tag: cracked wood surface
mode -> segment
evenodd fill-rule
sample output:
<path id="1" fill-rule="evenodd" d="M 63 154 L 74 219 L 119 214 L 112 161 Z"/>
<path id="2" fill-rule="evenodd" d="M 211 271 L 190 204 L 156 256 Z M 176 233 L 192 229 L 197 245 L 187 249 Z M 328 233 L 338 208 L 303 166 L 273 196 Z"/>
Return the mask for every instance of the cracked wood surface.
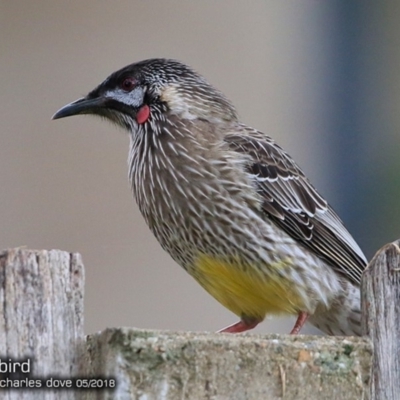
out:
<path id="1" fill-rule="evenodd" d="M 83 298 L 84 270 L 80 255 L 56 250 L 46 251 L 37 251 L 18 248 L 0 252 L 0 357 L 1 361 L 30 359 L 30 378 L 38 377 L 42 378 L 60 376 L 69 377 L 79 374 L 83 358 L 81 356 L 84 342 L 83 319 Z M 6 390 L 2 389 L 0 398 L 8 400 L 15 399 L 71 399 L 71 391 L 37 390 Z M 24 379 L 29 376 L 23 373 L 17 379 Z"/>
<path id="2" fill-rule="evenodd" d="M 376 253 L 363 274 L 362 285 L 362 324 L 363 334 L 369 336 L 374 346 L 373 369 L 370 391 L 370 398 L 376 400 L 398 400 L 400 396 L 400 246 L 400 239 L 392 243 L 386 245 Z"/>

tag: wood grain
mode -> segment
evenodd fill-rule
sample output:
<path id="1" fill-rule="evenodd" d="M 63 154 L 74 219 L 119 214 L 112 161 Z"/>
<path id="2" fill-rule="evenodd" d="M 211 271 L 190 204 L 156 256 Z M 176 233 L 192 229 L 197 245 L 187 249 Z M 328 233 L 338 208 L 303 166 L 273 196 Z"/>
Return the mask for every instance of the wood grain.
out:
<path id="1" fill-rule="evenodd" d="M 362 324 L 363 334 L 369 336 L 373 343 L 374 349 L 372 379 L 370 389 L 370 398 L 374 400 L 400 400 L 400 247 L 400 239 L 385 246 L 378 251 L 364 272 L 362 282 Z"/>
<path id="2" fill-rule="evenodd" d="M 84 346 L 83 317 L 83 299 L 84 271 L 80 255 L 54 250 L 46 251 L 19 249 L 5 250 L 0 256 L 0 361 L 30 359 L 31 370 L 29 375 L 22 373 L 21 379 L 28 377 L 71 377 L 79 374 L 83 360 L 82 353 Z M 1 399 L 69 399 L 74 398 L 70 390 L 48 390 L 29 389 L 3 390 L 1 394 Z"/>

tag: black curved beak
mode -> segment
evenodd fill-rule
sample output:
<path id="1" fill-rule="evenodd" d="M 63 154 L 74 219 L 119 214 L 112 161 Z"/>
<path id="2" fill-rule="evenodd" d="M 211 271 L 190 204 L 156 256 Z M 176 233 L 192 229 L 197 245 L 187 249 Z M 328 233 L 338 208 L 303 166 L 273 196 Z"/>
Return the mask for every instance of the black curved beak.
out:
<path id="1" fill-rule="evenodd" d="M 104 107 L 104 99 L 102 97 L 89 99 L 85 97 L 86 98 L 81 98 L 63 107 L 56 112 L 52 117 L 53 120 L 75 115 L 82 114 L 97 114 L 99 109 Z"/>

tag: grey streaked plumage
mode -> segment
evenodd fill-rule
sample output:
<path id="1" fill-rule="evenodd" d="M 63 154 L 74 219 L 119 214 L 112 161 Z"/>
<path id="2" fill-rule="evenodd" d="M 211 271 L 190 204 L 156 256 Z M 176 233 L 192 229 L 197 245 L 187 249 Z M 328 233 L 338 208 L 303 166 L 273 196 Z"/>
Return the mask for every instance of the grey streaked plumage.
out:
<path id="1" fill-rule="evenodd" d="M 162 59 L 152 59 L 133 64 L 114 73 L 86 97 L 61 109 L 54 118 L 81 113 L 103 115 L 130 131 L 129 175 L 137 203 L 146 221 L 163 248 L 218 300 L 242 318 L 241 330 L 248 329 L 263 319 L 268 312 L 310 315 L 310 321 L 328 334 L 360 334 L 359 285 L 362 271 L 367 263 L 365 257 L 334 211 L 317 192 L 294 161 L 270 137 L 239 122 L 235 109 L 227 99 L 201 76 L 180 62 Z M 220 275 L 227 264 L 232 267 L 232 277 Z M 215 259 L 215 272 L 212 266 Z"/>
<path id="2" fill-rule="evenodd" d="M 275 143 L 265 135 L 244 126 L 244 134 L 234 134 L 226 136 L 225 139 L 233 149 L 251 156 L 248 168 L 255 176 L 264 200 L 262 208 L 275 223 L 293 237 L 316 253 L 320 257 L 324 259 L 338 271 L 354 283 L 359 284 L 366 260 L 364 255 L 335 212 L 317 192 L 294 161 Z"/>

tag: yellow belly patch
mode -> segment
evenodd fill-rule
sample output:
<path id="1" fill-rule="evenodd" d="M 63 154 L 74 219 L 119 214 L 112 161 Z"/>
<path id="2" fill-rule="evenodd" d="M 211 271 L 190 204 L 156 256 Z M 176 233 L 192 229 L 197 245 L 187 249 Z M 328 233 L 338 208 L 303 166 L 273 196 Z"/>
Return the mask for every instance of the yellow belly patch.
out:
<path id="1" fill-rule="evenodd" d="M 292 283 L 273 272 L 280 268 L 289 268 L 288 263 L 283 262 L 269 267 L 270 274 L 264 273 L 251 266 L 245 267 L 238 262 L 238 263 L 202 254 L 197 259 L 195 271 L 193 275 L 203 288 L 224 306 L 240 317 L 245 316 L 260 319 L 264 319 L 267 314 L 297 314 L 300 310 L 304 309 L 304 303 L 299 294 Z"/>

